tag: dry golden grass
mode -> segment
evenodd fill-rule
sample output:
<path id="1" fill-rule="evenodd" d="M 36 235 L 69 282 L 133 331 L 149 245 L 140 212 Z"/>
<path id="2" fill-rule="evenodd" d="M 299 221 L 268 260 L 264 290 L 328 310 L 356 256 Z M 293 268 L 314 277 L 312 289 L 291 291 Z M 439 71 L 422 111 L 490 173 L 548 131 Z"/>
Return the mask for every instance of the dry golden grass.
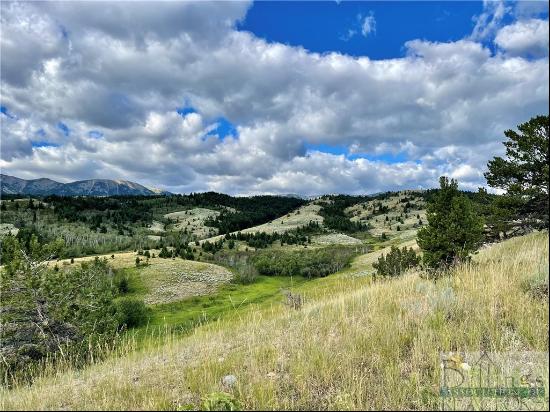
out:
<path id="1" fill-rule="evenodd" d="M 33 386 L 0 391 L 1 409 L 178 409 L 191 405 L 196 408 L 205 395 L 222 390 L 231 391 L 244 409 L 433 409 L 438 407 L 439 352 L 453 350 L 477 351 L 548 350 L 548 297 L 532 296 L 525 288 L 525 284 L 548 268 L 548 233 L 538 233 L 505 242 L 480 252 L 474 263 L 460 267 L 436 282 L 423 279 L 417 272 L 396 279 L 365 283 L 365 277 L 333 276 L 309 283 L 302 289 L 307 301 L 301 310 L 292 310 L 282 305 L 249 311 L 243 316 L 198 328 L 191 336 L 168 342 L 158 347 L 117 358 L 84 369 L 41 378 Z M 223 375 L 234 374 L 238 383 L 231 389 L 223 388 L 221 382 Z"/>
<path id="2" fill-rule="evenodd" d="M 109 263 L 113 268 L 117 269 L 131 267 L 135 265 L 135 261 L 138 256 L 142 259 L 145 257 L 139 255 L 135 252 L 117 252 L 119 253 L 103 254 L 104 255 L 89 256 L 74 258 L 74 264 L 91 261 L 96 258 L 103 259 L 107 259 Z M 58 261 L 48 261 L 49 266 L 57 264 L 60 267 L 67 267 L 72 264 L 70 263 L 71 259 L 62 259 Z M 164 260 L 163 259 L 157 258 L 152 258 L 149 262 L 153 265 L 160 263 Z M 158 256 L 159 250 L 151 250 L 151 252 Z"/>

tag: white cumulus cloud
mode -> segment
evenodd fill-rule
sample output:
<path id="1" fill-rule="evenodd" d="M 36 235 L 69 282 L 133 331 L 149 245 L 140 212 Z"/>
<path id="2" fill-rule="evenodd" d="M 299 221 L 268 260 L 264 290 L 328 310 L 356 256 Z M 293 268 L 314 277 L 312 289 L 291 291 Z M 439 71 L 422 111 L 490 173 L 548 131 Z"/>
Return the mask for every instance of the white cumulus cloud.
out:
<path id="1" fill-rule="evenodd" d="M 405 44 L 403 57 L 379 60 L 333 53 L 320 54 L 263 39 L 236 29 L 236 23 L 245 17 L 249 4 L 237 2 L 173 2 L 141 3 L 132 8 L 122 3 L 3 3 L 1 20 L 2 82 L 1 104 L 11 115 L 1 114 L 1 171 L 25 178 L 44 176 L 64 181 L 97 177 L 126 179 L 175 191 L 215 190 L 230 193 L 291 193 L 317 194 L 325 192 L 365 193 L 404 188 L 433 187 L 441 174 L 459 177 L 463 187 L 474 189 L 485 184 L 482 171 L 490 157 L 502 152 L 503 131 L 529 119 L 533 115 L 548 113 L 548 53 L 533 55 L 541 30 L 527 19 L 498 28 L 497 43 L 503 52 L 495 53 L 473 37 L 448 43 L 413 39 Z M 220 117 L 236 126 L 237 136 L 225 136 Z M 70 127 L 68 137 L 59 131 L 59 121 Z M 51 142 L 54 146 L 33 147 L 33 141 Z M 195 111 L 180 115 L 177 108 L 192 107 Z M 519 24 L 533 24 L 527 35 Z M 374 15 L 368 33 L 376 31 Z"/>
<path id="2" fill-rule="evenodd" d="M 524 21 L 519 21 L 513 24 L 506 26 L 499 30 L 495 38 L 495 43 L 507 53 L 513 56 L 533 56 L 535 57 L 548 56 L 549 48 L 549 24 L 547 20 L 537 19 L 531 19 Z"/>

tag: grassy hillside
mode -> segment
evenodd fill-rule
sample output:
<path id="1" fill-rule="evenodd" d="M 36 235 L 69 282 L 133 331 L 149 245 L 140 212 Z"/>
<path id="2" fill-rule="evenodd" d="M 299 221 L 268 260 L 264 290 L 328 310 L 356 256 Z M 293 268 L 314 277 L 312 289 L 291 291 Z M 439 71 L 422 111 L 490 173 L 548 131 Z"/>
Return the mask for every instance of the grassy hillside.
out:
<path id="1" fill-rule="evenodd" d="M 204 238 L 209 236 L 212 234 L 217 233 L 217 229 L 205 225 L 206 219 L 216 218 L 221 212 L 204 208 L 193 208 L 193 209 L 170 213 L 163 216 L 173 222 L 172 230 L 186 231 L 194 235 L 198 238 Z"/>
<path id="2" fill-rule="evenodd" d="M 239 231 L 243 233 L 266 233 L 270 234 L 275 233 L 283 233 L 306 225 L 310 222 L 323 223 L 323 218 L 318 214 L 321 207 L 316 202 L 312 202 L 273 220 L 267 223 L 247 228 Z M 223 238 L 223 235 L 218 235 L 202 240 L 201 243 L 207 240 L 211 243 Z M 237 231 L 231 233 L 236 235 Z"/>
<path id="3" fill-rule="evenodd" d="M 385 239 L 393 239 L 399 243 L 415 238 L 418 229 L 426 224 L 426 203 L 420 191 L 403 191 L 374 196 L 370 200 L 362 201 L 366 198 L 358 197 L 346 199 L 353 205 L 342 209 L 342 214 L 352 222 L 368 225 L 365 229 L 349 234 L 342 233 L 338 230 L 327 228 L 321 215 L 323 206 L 331 203 L 334 201 L 329 197 L 312 201 L 297 209 L 267 223 L 241 230 L 242 233 L 284 233 L 306 225 L 310 222 L 319 223 L 321 227 L 330 233 L 312 237 L 312 247 L 337 244 L 348 245 L 360 245 L 365 241 L 368 245 L 373 238 L 380 238 L 384 233 Z M 202 243 L 206 241 L 213 242 L 223 239 L 223 235 L 218 235 L 199 241 Z"/>
<path id="4" fill-rule="evenodd" d="M 29 239 L 33 233 L 41 244 L 60 239 L 65 243 L 59 256 L 66 258 L 155 247 L 164 245 L 171 246 L 198 239 L 229 231 L 246 228 L 268 222 L 305 204 L 302 199 L 274 196 L 233 197 L 212 192 L 186 195 L 160 196 L 66 197 L 53 196 L 33 198 L 1 200 L 0 237 L 10 232 L 24 240 Z"/>
<path id="5" fill-rule="evenodd" d="M 306 302 L 299 311 L 273 301 L 196 329 L 192 335 L 178 339 L 166 335 L 164 344 L 143 351 L 125 353 L 80 371 L 60 372 L 37 380 L 33 386 L 0 391 L 1 409 L 158 409 L 173 410 L 200 407 L 205 398 L 221 391 L 229 392 L 244 409 L 409 409 L 438 408 L 439 352 L 453 350 L 477 351 L 548 350 L 548 233 L 535 234 L 510 240 L 481 251 L 472 264 L 459 267 L 436 282 L 424 279 L 420 273 L 410 273 L 400 278 L 373 282 L 369 277 L 348 275 L 359 274 L 370 262 L 356 262 L 342 274 L 302 283 L 293 290 L 301 294 Z M 230 388 L 222 386 L 222 377 L 230 374 L 236 376 L 236 384 Z"/>
<path id="6" fill-rule="evenodd" d="M 366 223 L 371 227 L 370 233 L 375 236 L 380 236 L 384 233 L 389 237 L 397 237 L 401 239 L 408 239 L 415 236 L 417 229 L 426 224 L 426 203 L 420 191 L 403 191 L 387 195 L 387 197 L 368 201 L 354 205 L 346 209 L 346 213 L 351 216 L 351 220 Z"/>

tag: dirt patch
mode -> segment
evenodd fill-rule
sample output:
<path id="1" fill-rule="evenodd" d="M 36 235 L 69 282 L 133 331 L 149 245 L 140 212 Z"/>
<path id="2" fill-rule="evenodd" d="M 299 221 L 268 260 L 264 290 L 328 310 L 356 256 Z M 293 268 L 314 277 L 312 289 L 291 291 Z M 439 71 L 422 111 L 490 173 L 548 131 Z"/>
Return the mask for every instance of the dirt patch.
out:
<path id="1" fill-rule="evenodd" d="M 165 231 L 164 224 L 160 222 L 156 221 L 153 221 L 151 226 L 149 228 L 150 231 L 154 233 L 164 233 Z"/>

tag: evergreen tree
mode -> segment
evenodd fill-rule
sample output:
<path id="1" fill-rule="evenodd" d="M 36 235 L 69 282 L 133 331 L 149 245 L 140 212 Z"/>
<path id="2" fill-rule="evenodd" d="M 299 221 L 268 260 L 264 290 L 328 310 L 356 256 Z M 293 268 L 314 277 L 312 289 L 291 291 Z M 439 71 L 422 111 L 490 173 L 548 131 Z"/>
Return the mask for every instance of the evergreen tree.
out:
<path id="1" fill-rule="evenodd" d="M 161 250 L 161 251 L 158 256 L 161 258 L 168 258 L 172 257 L 172 253 L 168 251 L 166 247 L 164 245 Z"/>
<path id="2" fill-rule="evenodd" d="M 420 260 L 412 248 L 407 249 L 406 247 L 400 249 L 392 245 L 390 252 L 386 255 L 383 255 L 378 258 L 378 262 L 372 264 L 377 271 L 377 275 L 384 276 L 398 276 L 405 272 L 408 269 L 418 265 Z"/>
<path id="3" fill-rule="evenodd" d="M 470 200 L 458 191 L 458 184 L 456 180 L 450 180 L 446 177 L 440 177 L 440 189 L 430 200 L 427 207 L 427 215 L 428 225 L 418 231 L 417 240 L 419 245 L 423 252 L 423 260 L 427 267 L 436 268 L 441 265 L 447 266 L 459 260 L 465 259 L 481 245 L 483 234 L 483 220 L 474 212 Z"/>
<path id="4" fill-rule="evenodd" d="M 514 221 L 515 211 L 519 205 L 516 198 L 507 196 L 490 195 L 485 188 L 479 188 L 478 192 L 471 198 L 476 205 L 476 209 L 481 216 L 483 216 L 485 224 L 485 239 L 498 240 L 508 237 L 508 234 L 514 232 Z"/>
<path id="5" fill-rule="evenodd" d="M 2 342 L 2 361 L 0 369 L 4 378 L 15 372 L 26 374 L 29 366 L 37 364 L 60 350 L 67 350 L 66 345 L 71 345 L 71 351 L 78 350 L 85 355 L 89 350 L 88 339 L 114 337 L 117 326 L 111 305 L 114 294 L 111 284 L 111 273 L 105 262 L 97 260 L 73 268 L 69 271 L 59 270 L 57 263 L 51 271 L 44 261 L 38 261 L 20 251 L 19 262 L 15 270 L 3 272 L 0 278 L 0 288 L 2 292 L 2 311 L 0 311 L 0 324 L 11 327 L 0 327 L 0 342 Z"/>
<path id="6" fill-rule="evenodd" d="M 542 227 L 548 228 L 549 224 L 548 210 L 549 206 L 549 140 L 550 116 L 535 116 L 528 121 L 518 126 L 519 133 L 513 130 L 508 130 L 503 133 L 509 140 L 503 142 L 506 148 L 506 159 L 496 157 L 488 163 L 488 171 L 485 175 L 489 186 L 506 190 L 507 196 L 512 203 L 520 203 L 515 210 L 515 217 L 520 219 L 529 226 Z"/>

